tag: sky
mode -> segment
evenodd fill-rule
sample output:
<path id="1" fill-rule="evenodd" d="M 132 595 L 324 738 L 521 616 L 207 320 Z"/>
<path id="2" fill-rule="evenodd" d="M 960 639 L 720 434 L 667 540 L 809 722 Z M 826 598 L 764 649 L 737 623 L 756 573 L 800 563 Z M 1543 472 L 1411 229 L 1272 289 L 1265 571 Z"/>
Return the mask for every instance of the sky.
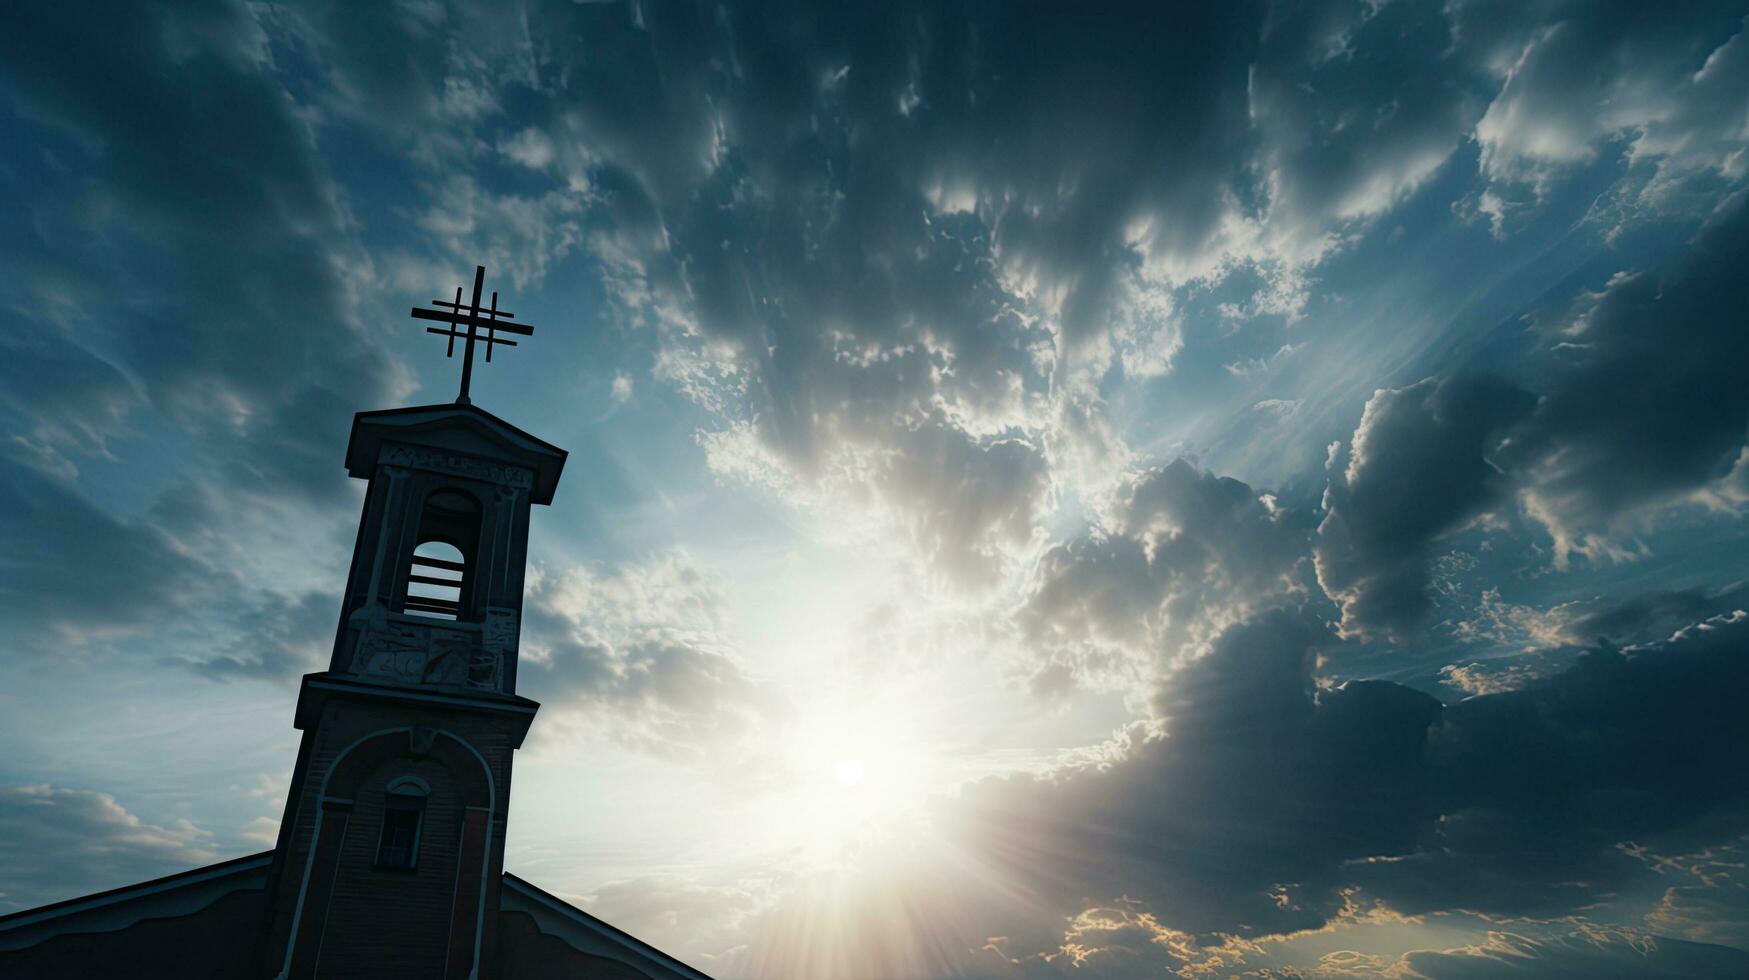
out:
<path id="1" fill-rule="evenodd" d="M 364 487 L 341 464 L 353 412 L 452 399 L 458 367 L 406 312 L 466 283 L 476 263 L 534 336 L 475 369 L 474 402 L 571 453 L 556 500 L 534 516 L 519 688 L 544 706 L 517 760 L 506 868 L 709 972 L 727 977 L 1696 976 L 1749 973 L 1749 380 L 1749 7 L 1742 3 L 1243 2 L 1140 6 L 1013 3 L 186 3 L 26 4 L 0 33 L 0 746 L 0 913 L 272 847 L 298 742 L 291 718 L 300 674 L 325 668 Z"/>

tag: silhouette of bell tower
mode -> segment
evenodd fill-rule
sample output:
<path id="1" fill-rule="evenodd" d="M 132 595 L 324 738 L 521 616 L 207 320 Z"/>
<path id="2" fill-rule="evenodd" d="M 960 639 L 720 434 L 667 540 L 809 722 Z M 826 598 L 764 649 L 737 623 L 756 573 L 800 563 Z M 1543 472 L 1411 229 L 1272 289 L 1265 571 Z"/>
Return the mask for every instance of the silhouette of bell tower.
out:
<path id="1" fill-rule="evenodd" d="M 344 460 L 348 473 L 369 482 L 329 669 L 304 676 L 294 724 L 303 734 L 270 875 L 265 975 L 286 978 L 417 976 L 459 980 L 487 975 L 492 962 L 512 763 L 539 705 L 514 693 L 531 507 L 551 503 L 567 453 L 470 404 L 468 389 L 475 343 L 515 346 L 498 333 L 529 335 L 533 329 L 479 302 L 484 270 L 477 268 L 472 302 L 433 303 L 444 311 L 415 309 L 414 316 L 448 325 L 428 331 L 465 341 L 462 390 L 455 403 L 358 413 Z"/>

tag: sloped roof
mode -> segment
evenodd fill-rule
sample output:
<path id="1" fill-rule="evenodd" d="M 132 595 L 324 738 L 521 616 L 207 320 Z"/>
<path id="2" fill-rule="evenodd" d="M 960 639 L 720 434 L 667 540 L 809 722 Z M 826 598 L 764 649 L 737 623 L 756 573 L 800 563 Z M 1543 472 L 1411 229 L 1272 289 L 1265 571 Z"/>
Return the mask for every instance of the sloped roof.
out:
<path id="1" fill-rule="evenodd" d="M 114 932 L 145 920 L 186 916 L 203 910 L 226 895 L 242 890 L 264 888 L 274 852 L 266 851 L 126 886 L 0 916 L 0 951 L 25 949 L 59 935 Z M 541 932 L 555 937 L 581 952 L 618 961 L 657 980 L 712 980 L 704 973 L 513 874 L 503 874 L 500 910 L 530 914 Z"/>
<path id="2" fill-rule="evenodd" d="M 57 934 L 111 932 L 145 919 L 171 917 L 199 911 L 225 895 L 238 890 L 264 888 L 274 851 L 266 851 L 118 888 L 0 916 L 0 951 L 24 948 Z"/>
<path id="3" fill-rule="evenodd" d="M 534 918 L 541 931 L 559 937 L 578 950 L 619 960 L 663 980 L 712 980 L 709 976 L 698 970 L 507 871 L 503 876 L 500 910 L 526 912 Z"/>

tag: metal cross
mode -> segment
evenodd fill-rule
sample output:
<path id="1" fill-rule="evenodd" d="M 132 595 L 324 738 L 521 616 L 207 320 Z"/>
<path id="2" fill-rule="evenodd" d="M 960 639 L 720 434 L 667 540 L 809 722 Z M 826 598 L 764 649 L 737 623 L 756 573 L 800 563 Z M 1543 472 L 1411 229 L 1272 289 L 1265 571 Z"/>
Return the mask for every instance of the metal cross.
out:
<path id="1" fill-rule="evenodd" d="M 517 342 L 496 336 L 500 332 L 524 336 L 533 335 L 533 325 L 512 323 L 513 314 L 497 309 L 498 293 L 492 291 L 489 309 L 480 308 L 485 267 L 476 266 L 471 301 L 465 308 L 462 304 L 462 288 L 457 286 L 454 301 L 433 300 L 432 305 L 443 309 L 412 308 L 412 318 L 443 323 L 444 327 L 427 327 L 427 332 L 448 337 L 447 356 L 453 357 L 456 338 L 465 338 L 463 363 L 457 404 L 468 404 L 475 342 L 485 343 L 487 363 L 491 362 L 493 345 L 518 346 Z M 484 328 L 484 335 L 476 334 L 479 328 Z M 465 332 L 458 330 L 463 326 L 467 327 Z"/>

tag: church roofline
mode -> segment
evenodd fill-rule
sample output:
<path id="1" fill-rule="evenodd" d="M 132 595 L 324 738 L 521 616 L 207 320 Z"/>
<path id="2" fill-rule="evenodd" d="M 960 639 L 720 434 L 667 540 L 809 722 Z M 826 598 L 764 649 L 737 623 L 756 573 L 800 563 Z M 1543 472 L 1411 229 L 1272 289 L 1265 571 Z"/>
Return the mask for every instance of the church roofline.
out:
<path id="1" fill-rule="evenodd" d="M 550 504 L 568 454 L 565 450 L 543 440 L 472 404 L 442 403 L 363 412 L 355 414 L 345 459 L 349 475 L 368 480 L 375 472 L 380 447 L 385 438 L 392 440 L 401 432 L 409 433 L 457 421 L 483 429 L 512 456 L 536 473 L 530 499 L 536 504 Z"/>
<path id="2" fill-rule="evenodd" d="M 34 936 L 28 930 L 63 918 L 185 889 L 212 884 L 227 878 L 240 878 L 267 873 L 276 852 L 268 850 L 88 895 L 81 896 L 0 916 L 0 951 L 14 945 L 11 934 L 16 934 L 22 949 L 50 937 L 56 933 Z M 502 882 L 505 890 L 573 923 L 609 946 L 617 947 L 641 961 L 652 962 L 684 980 L 713 980 L 709 975 L 509 872 L 502 873 Z M 184 915 L 203 907 L 223 893 L 216 893 L 196 906 L 172 910 L 158 909 L 156 914 Z M 111 931 L 131 924 L 132 919 L 109 922 L 96 931 Z M 133 917 L 154 918 L 153 912 L 140 910 L 129 914 Z"/>
<path id="3" fill-rule="evenodd" d="M 239 876 L 266 869 L 271 863 L 275 851 L 268 850 L 100 892 L 26 909 L 0 916 L 0 933 L 26 928 L 45 921 L 208 882 L 230 876 Z"/>
<path id="4" fill-rule="evenodd" d="M 589 930 L 611 943 L 622 947 L 642 957 L 652 959 L 688 980 L 713 980 L 710 976 L 683 962 L 642 940 L 613 926 L 518 876 L 506 871 L 501 875 L 505 889 L 529 899 Z"/>

